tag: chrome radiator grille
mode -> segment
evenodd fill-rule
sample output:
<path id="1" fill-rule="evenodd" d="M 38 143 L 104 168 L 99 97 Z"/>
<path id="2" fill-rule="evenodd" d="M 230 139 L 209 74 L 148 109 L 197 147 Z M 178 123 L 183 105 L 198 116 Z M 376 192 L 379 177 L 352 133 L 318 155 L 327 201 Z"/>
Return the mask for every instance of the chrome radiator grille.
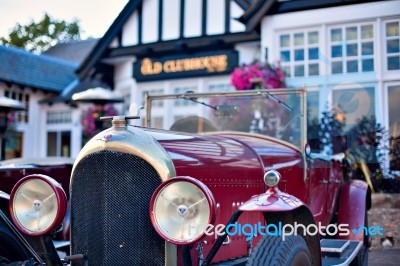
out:
<path id="1" fill-rule="evenodd" d="M 131 154 L 112 151 L 101 151 L 88 155 L 77 164 L 72 177 L 71 188 L 71 254 L 84 254 L 88 257 L 89 265 L 165 265 L 165 243 L 157 234 L 152 227 L 149 216 L 149 204 L 152 193 L 161 182 L 159 175 L 151 165 L 139 157 Z M 76 263 L 72 265 L 85 265 L 82 263 Z"/>

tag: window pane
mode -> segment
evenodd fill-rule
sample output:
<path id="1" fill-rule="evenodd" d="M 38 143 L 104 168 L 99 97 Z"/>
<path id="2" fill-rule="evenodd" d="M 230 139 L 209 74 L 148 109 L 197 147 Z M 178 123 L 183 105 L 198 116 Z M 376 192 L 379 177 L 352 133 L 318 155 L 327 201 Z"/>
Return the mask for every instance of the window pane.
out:
<path id="1" fill-rule="evenodd" d="M 356 40 L 357 38 L 357 27 L 350 27 L 346 28 L 346 40 Z"/>
<path id="2" fill-rule="evenodd" d="M 400 44 L 399 39 L 394 39 L 396 40 L 387 40 L 387 53 L 398 53 L 400 49 Z"/>
<path id="3" fill-rule="evenodd" d="M 304 59 L 304 49 L 297 49 L 293 52 L 295 52 L 295 61 L 303 61 Z"/>
<path id="4" fill-rule="evenodd" d="M 397 22 L 390 22 L 392 23 L 387 23 L 386 26 L 386 36 L 399 36 L 399 23 Z"/>
<path id="5" fill-rule="evenodd" d="M 180 100 L 175 100 L 174 105 L 177 106 L 185 106 L 196 105 L 196 103 L 195 102 L 184 99 L 178 99 Z M 191 91 L 196 92 L 197 88 L 195 87 L 179 87 L 174 89 L 174 93 L 178 94 L 181 93 L 185 93 L 189 91 Z"/>
<path id="6" fill-rule="evenodd" d="M 313 120 L 318 120 L 319 114 L 319 92 L 317 91 L 313 91 L 311 92 L 307 92 L 307 118 L 308 122 L 311 122 Z"/>
<path id="7" fill-rule="evenodd" d="M 318 132 L 319 124 L 319 95 L 318 91 L 308 91 L 307 94 L 307 121 L 308 133 L 307 137 L 308 137 L 307 143 L 309 144 L 312 151 L 315 152 L 320 152 L 320 144 Z"/>
<path id="8" fill-rule="evenodd" d="M 346 55 L 349 56 L 357 56 L 358 54 L 357 44 L 347 44 L 346 47 Z"/>
<path id="9" fill-rule="evenodd" d="M 346 62 L 347 66 L 347 72 L 349 73 L 358 72 L 358 61 L 356 60 L 350 60 Z"/>
<path id="10" fill-rule="evenodd" d="M 353 128 L 357 124 L 358 124 L 360 119 L 364 117 L 368 118 L 375 117 L 375 98 L 374 91 L 375 91 L 373 87 L 368 87 L 370 88 L 356 89 L 333 90 L 332 95 L 332 105 L 337 111 L 342 112 L 345 116 L 345 132 Z"/>
<path id="11" fill-rule="evenodd" d="M 304 65 L 296 65 L 295 68 L 295 73 L 294 73 L 296 77 L 300 76 L 304 76 Z"/>
<path id="12" fill-rule="evenodd" d="M 400 131 L 396 130 L 399 129 L 400 123 L 400 105 L 398 104 L 400 97 L 400 85 L 396 85 L 398 86 L 392 86 L 388 88 L 389 118 L 389 124 L 390 132 L 391 136 L 398 137 L 400 137 Z M 398 128 L 394 128 L 395 125 Z"/>
<path id="13" fill-rule="evenodd" d="M 366 59 L 362 60 L 362 70 L 363 72 L 372 71 L 374 70 L 374 60 L 372 59 Z"/>
<path id="14" fill-rule="evenodd" d="M 373 38 L 373 26 L 371 25 L 363 25 L 365 26 L 361 26 L 361 38 L 364 39 L 369 39 Z"/>
<path id="15" fill-rule="evenodd" d="M 309 64 L 309 74 L 310 76 L 319 75 L 319 64 Z"/>
<path id="16" fill-rule="evenodd" d="M 57 132 L 48 132 L 47 135 L 47 156 L 57 156 Z"/>
<path id="17" fill-rule="evenodd" d="M 291 76 L 290 66 L 282 66 L 282 69 L 286 76 L 289 77 Z"/>
<path id="18" fill-rule="evenodd" d="M 16 133 L 11 135 L 7 140 L 5 144 L 5 158 L 3 159 L 9 159 L 18 158 L 22 157 L 23 151 L 23 133 L 21 132 L 14 132 Z"/>
<path id="19" fill-rule="evenodd" d="M 308 44 L 317 44 L 319 40 L 318 39 L 318 32 L 309 32 L 308 35 Z"/>
<path id="20" fill-rule="evenodd" d="M 159 128 L 159 129 L 163 129 L 163 117 L 154 117 L 152 123 L 152 127 Z"/>
<path id="21" fill-rule="evenodd" d="M 71 135 L 70 131 L 64 131 L 66 132 L 61 132 L 61 153 L 60 153 L 62 157 L 70 157 L 70 143 Z"/>
<path id="22" fill-rule="evenodd" d="M 47 124 L 67 123 L 71 123 L 72 118 L 72 114 L 71 111 L 67 110 L 69 111 L 48 111 L 47 114 L 47 118 L 46 120 Z"/>
<path id="23" fill-rule="evenodd" d="M 366 43 L 362 43 L 362 55 L 373 55 L 373 42 L 368 42 Z"/>
<path id="24" fill-rule="evenodd" d="M 309 54 L 309 59 L 311 60 L 320 58 L 319 57 L 319 48 L 309 48 L 308 50 Z"/>
<path id="25" fill-rule="evenodd" d="M 281 61 L 284 62 L 289 62 L 291 60 L 290 55 L 290 51 L 281 51 Z"/>
<path id="26" fill-rule="evenodd" d="M 331 40 L 332 42 L 341 41 L 342 39 L 342 30 L 340 29 L 332 29 L 331 32 Z"/>
<path id="27" fill-rule="evenodd" d="M 318 91 L 308 91 L 307 94 L 307 118 L 308 136 L 307 134 L 308 139 L 307 142 L 310 146 L 310 147 L 313 152 L 320 152 L 320 144 L 318 132 L 319 124 L 319 96 Z"/>
<path id="28" fill-rule="evenodd" d="M 400 69 L 400 56 L 396 56 L 392 57 L 388 57 L 388 70 L 395 70 Z"/>
<path id="29" fill-rule="evenodd" d="M 302 45 L 304 45 L 304 34 L 302 33 L 296 33 L 298 34 L 294 34 L 294 42 L 295 46 Z"/>
<path id="30" fill-rule="evenodd" d="M 290 45 L 290 36 L 288 35 L 281 35 L 280 38 L 280 47 L 289 47 Z"/>
<path id="31" fill-rule="evenodd" d="M 337 46 L 332 46 L 331 57 L 342 57 L 342 46 L 340 45 L 335 45 Z"/>
<path id="32" fill-rule="evenodd" d="M 154 89 L 152 90 L 146 90 L 142 92 L 143 106 L 145 103 L 145 95 L 146 93 L 151 96 L 155 95 L 159 95 L 163 94 L 164 90 L 162 89 Z M 152 103 L 152 107 L 163 107 L 163 101 L 161 100 L 153 100 Z"/>
<path id="33" fill-rule="evenodd" d="M 398 151 L 400 147 L 400 106 L 398 102 L 400 98 L 400 86 L 398 85 L 396 86 L 392 86 L 388 88 L 389 110 L 389 133 L 391 138 L 393 138 L 390 144 L 390 168 L 393 170 L 400 170 L 400 164 L 398 155 Z"/>
<path id="34" fill-rule="evenodd" d="M 208 90 L 211 92 L 227 92 L 234 91 L 231 89 L 233 89 L 229 83 L 221 83 L 217 84 L 211 84 L 208 86 Z"/>
<path id="35" fill-rule="evenodd" d="M 343 71 L 342 63 L 341 61 L 339 62 L 332 62 L 332 74 L 336 74 L 344 72 Z"/>

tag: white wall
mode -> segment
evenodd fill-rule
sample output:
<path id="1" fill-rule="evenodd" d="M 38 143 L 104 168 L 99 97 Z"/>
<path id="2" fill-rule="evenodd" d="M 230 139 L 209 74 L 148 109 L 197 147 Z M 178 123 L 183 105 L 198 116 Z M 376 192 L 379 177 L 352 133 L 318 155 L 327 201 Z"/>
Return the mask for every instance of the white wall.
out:
<path id="1" fill-rule="evenodd" d="M 180 14 L 180 0 L 168 0 L 168 4 L 164 4 L 163 9 L 163 18 L 164 20 L 162 26 L 162 30 L 163 34 L 162 36 L 162 40 L 167 40 L 178 39 L 179 37 Z"/>
<path id="2" fill-rule="evenodd" d="M 136 45 L 138 42 L 138 11 L 135 11 L 130 17 L 124 25 L 123 28 L 123 32 L 127 34 L 122 34 L 122 46 L 129 46 Z"/>
<path id="3" fill-rule="evenodd" d="M 230 1 L 229 6 L 226 6 L 225 0 L 207 0 L 207 15 L 204 19 L 206 20 L 206 35 L 216 35 L 225 33 L 225 14 L 226 8 L 230 8 L 230 15 L 228 32 L 241 32 L 245 31 L 245 25 L 235 20 L 242 15 L 244 11 L 234 0 Z M 178 39 L 180 38 L 180 0 L 162 0 L 162 34 L 161 39 L 164 41 Z M 158 26 L 159 0 L 148 0 L 143 1 L 142 16 L 142 43 L 152 43 L 158 41 L 159 30 Z M 183 37 L 186 38 L 201 36 L 202 32 L 202 25 L 203 13 L 202 0 L 186 0 L 184 10 L 184 26 Z M 122 40 L 122 45 L 127 46 L 136 45 L 138 42 L 138 15 L 136 10 L 131 16 L 123 27 Z"/>

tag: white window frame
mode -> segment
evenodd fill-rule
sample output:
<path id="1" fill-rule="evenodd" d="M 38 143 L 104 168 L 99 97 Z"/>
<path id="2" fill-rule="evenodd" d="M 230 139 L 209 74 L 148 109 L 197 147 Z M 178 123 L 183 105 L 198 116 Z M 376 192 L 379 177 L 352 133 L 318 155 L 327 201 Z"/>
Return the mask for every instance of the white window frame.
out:
<path id="1" fill-rule="evenodd" d="M 400 39 L 400 35 L 398 36 L 387 37 L 386 34 L 386 26 L 388 23 L 397 22 L 399 25 L 399 29 L 400 27 L 400 17 L 394 19 L 390 19 L 382 21 L 382 41 L 383 57 L 383 64 L 382 68 L 385 73 L 395 73 L 400 71 L 400 67 L 399 69 L 389 70 L 388 67 L 388 58 L 389 56 L 387 52 L 387 43 L 388 39 Z M 398 53 L 390 54 L 396 56 L 396 55 L 400 57 L 400 50 Z"/>
<path id="2" fill-rule="evenodd" d="M 363 22 L 340 24 L 334 25 L 330 25 L 327 29 L 327 48 L 328 57 L 330 62 L 329 69 L 329 74 L 332 75 L 361 74 L 359 73 L 372 73 L 377 71 L 377 33 L 378 35 L 376 21 L 363 21 Z M 372 25 L 373 29 L 373 37 L 369 39 L 361 39 L 361 26 Z M 362 55 L 362 44 L 367 42 L 373 42 L 373 55 Z M 351 27 L 357 27 L 357 38 L 353 40 L 346 41 L 346 29 Z M 373 70 L 369 71 L 363 71 L 362 68 L 363 59 L 373 59 Z M 347 44 L 357 44 L 357 55 L 347 56 Z M 333 42 L 331 32 L 331 31 L 335 29 L 341 29 L 342 40 Z M 332 47 L 335 45 L 340 45 L 342 49 L 342 57 L 332 57 Z M 349 60 L 357 61 L 357 72 L 348 72 L 347 63 Z M 342 72 L 338 73 L 333 73 L 332 62 L 342 62 Z"/>
<path id="3" fill-rule="evenodd" d="M 321 39 L 322 35 L 321 32 L 321 28 L 312 27 L 299 30 L 300 29 L 295 29 L 288 31 L 282 31 L 276 32 L 277 39 L 276 40 L 278 56 L 277 56 L 280 60 L 280 64 L 283 70 L 287 67 L 289 67 L 290 74 L 285 73 L 287 78 L 296 78 L 313 77 L 321 75 L 321 45 L 323 41 Z M 318 42 L 314 44 L 309 44 L 308 38 L 309 38 L 308 34 L 314 32 L 318 32 Z M 289 46 L 282 49 L 280 41 L 282 35 L 289 35 Z M 295 61 L 295 50 L 302 49 L 304 50 L 304 59 L 301 61 Z M 318 47 L 318 59 L 309 59 L 309 49 Z M 309 75 L 309 64 L 318 64 L 318 75 Z M 294 36 L 297 34 L 303 34 L 303 45 L 294 45 Z M 300 65 L 304 65 L 304 76 L 295 76 L 295 67 Z M 281 52 L 288 49 L 289 49 L 290 53 L 290 61 L 282 61 Z"/>

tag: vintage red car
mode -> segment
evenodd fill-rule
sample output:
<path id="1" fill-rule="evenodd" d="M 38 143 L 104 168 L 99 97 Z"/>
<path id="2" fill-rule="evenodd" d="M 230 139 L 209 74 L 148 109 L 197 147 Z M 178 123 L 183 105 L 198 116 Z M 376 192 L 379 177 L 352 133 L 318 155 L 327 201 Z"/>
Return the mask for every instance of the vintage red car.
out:
<path id="1" fill-rule="evenodd" d="M 2 214 L 1 227 L 7 241 L 0 241 L 0 255 L 11 261 L 27 261 L 57 265 L 70 262 L 74 265 L 235 265 L 247 263 L 251 265 L 347 265 L 351 263 L 367 265 L 368 232 L 366 212 L 370 204 L 370 193 L 366 183 L 359 180 L 349 180 L 344 154 L 331 155 L 312 153 L 308 147 L 306 127 L 307 114 L 305 89 L 281 89 L 227 93 L 190 93 L 171 95 L 146 96 L 146 127 L 128 126 L 128 120 L 136 118 L 120 116 L 104 119 L 112 119 L 112 127 L 100 133 L 90 140 L 77 157 L 72 170 L 70 187 L 71 221 L 71 255 L 59 259 L 50 239 L 64 218 L 67 199 L 60 185 L 50 177 L 43 175 L 31 175 L 19 181 L 12 191 L 9 202 L 11 220 Z M 154 115 L 165 107 L 176 106 L 175 112 L 187 105 L 186 112 L 170 118 L 171 130 L 151 128 Z"/>

